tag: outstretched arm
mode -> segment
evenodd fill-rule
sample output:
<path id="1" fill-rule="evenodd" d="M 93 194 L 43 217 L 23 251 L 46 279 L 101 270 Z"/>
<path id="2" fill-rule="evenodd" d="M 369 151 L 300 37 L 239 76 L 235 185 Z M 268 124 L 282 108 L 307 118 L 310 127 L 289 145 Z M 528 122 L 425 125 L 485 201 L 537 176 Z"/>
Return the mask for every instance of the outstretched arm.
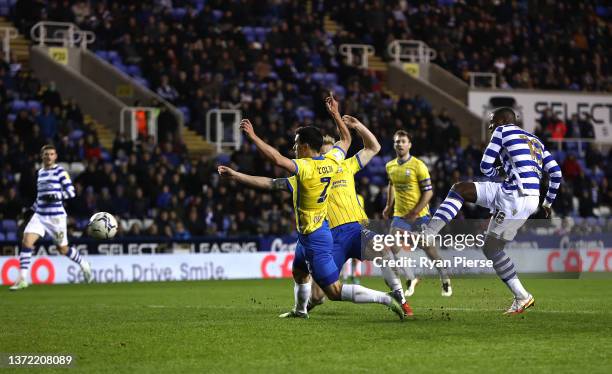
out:
<path id="1" fill-rule="evenodd" d="M 345 114 L 342 119 L 349 129 L 354 129 L 358 133 L 362 140 L 365 147 L 357 153 L 357 157 L 362 168 L 379 152 L 382 147 L 374 135 L 365 125 L 355 118 Z"/>
<path id="2" fill-rule="evenodd" d="M 383 211 L 383 218 L 387 218 L 387 219 L 391 218 L 393 214 L 394 204 L 394 191 L 391 180 L 388 184 L 387 196 L 387 200 L 386 205 Z"/>
<path id="3" fill-rule="evenodd" d="M 480 166 L 481 172 L 486 176 L 491 178 L 499 175 L 499 170 L 494 167 L 495 160 L 498 158 L 501 149 L 502 143 L 502 139 L 501 128 L 498 127 L 493 133 L 491 140 L 489 144 L 485 150 Z"/>
<path id="4" fill-rule="evenodd" d="M 253 188 L 272 191 L 277 190 L 289 190 L 287 179 L 285 178 L 272 179 L 267 177 L 253 176 L 238 172 L 226 166 L 218 166 L 218 172 L 222 178 L 229 179 Z"/>
<path id="5" fill-rule="evenodd" d="M 549 175 L 549 182 L 547 194 L 542 206 L 544 209 L 546 217 L 550 217 L 551 213 L 551 206 L 555 199 L 562 179 L 562 173 L 560 168 L 555 160 L 549 152 L 546 149 L 543 154 L 543 168 Z"/>
<path id="6" fill-rule="evenodd" d="M 284 156 L 274 148 L 266 143 L 256 135 L 251 122 L 247 119 L 243 119 L 240 123 L 240 128 L 255 145 L 264 156 L 277 166 L 278 166 L 294 174 L 297 170 L 296 164 L 290 159 Z"/>
<path id="7" fill-rule="evenodd" d="M 336 124 L 340 135 L 340 139 L 335 145 L 342 149 L 346 155 L 352 140 L 351 135 L 349 129 L 343 120 L 340 114 L 338 102 L 336 101 L 331 92 L 330 91 L 330 96 L 325 99 L 327 109 L 332 118 Z"/>

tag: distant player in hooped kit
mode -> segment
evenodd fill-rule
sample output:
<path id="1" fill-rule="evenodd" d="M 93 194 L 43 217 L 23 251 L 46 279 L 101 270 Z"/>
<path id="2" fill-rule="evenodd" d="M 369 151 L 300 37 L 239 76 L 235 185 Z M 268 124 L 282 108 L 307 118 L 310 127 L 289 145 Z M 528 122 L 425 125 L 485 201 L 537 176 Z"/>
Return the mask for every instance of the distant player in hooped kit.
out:
<path id="1" fill-rule="evenodd" d="M 28 287 L 28 275 L 31 262 L 32 253 L 36 242 L 47 234 L 52 238 L 61 253 L 80 266 L 86 282 L 91 282 L 92 278 L 91 268 L 88 262 L 82 258 L 77 249 L 73 247 L 69 247 L 67 235 L 67 215 L 63 205 L 64 200 L 74 198 L 76 194 L 69 175 L 61 166 L 56 164 L 57 154 L 54 145 L 44 145 L 41 150 L 42 168 L 38 170 L 37 181 L 37 195 L 36 200 L 32 208 L 34 212 L 24 230 L 22 245 L 19 258 L 20 262 L 20 272 L 16 283 L 9 289 L 13 291 L 20 290 Z"/>

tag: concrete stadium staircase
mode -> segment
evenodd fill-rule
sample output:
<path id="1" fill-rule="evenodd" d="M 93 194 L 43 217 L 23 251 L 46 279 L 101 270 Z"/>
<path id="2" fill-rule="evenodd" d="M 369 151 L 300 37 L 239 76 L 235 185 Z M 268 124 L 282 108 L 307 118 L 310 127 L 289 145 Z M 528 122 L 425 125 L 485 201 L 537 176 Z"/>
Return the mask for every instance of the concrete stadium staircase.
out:
<path id="1" fill-rule="evenodd" d="M 186 126 L 183 126 L 182 136 L 189 152 L 191 158 L 198 159 L 203 155 L 211 155 L 215 153 L 215 148 L 212 144 L 208 142 L 200 135 Z M 97 121 L 88 113 L 84 113 L 84 124 L 95 130 L 98 136 L 101 146 L 110 152 L 112 148 L 115 135 L 115 131 L 101 122 Z M 24 69 L 30 68 L 30 51 L 31 41 L 23 35 L 19 34 L 17 38 L 10 40 L 11 52 L 15 54 L 16 60 L 21 64 Z M 13 23 L 6 18 L 0 17 L 0 27 L 14 27 Z"/>
<path id="2" fill-rule="evenodd" d="M 387 69 L 387 64 L 379 56 L 375 54 L 375 55 L 369 57 L 368 61 L 369 69 L 378 72 L 386 73 Z M 325 32 L 332 34 L 336 34 L 343 29 L 338 23 L 331 19 L 329 15 L 325 15 L 323 24 Z"/>
<path id="3" fill-rule="evenodd" d="M 10 40 L 11 53 L 14 53 L 17 61 L 26 69 L 29 65 L 29 48 L 30 42 L 22 34 L 18 34 L 17 38 Z M 12 22 L 4 17 L 0 17 L 0 27 L 12 27 L 16 29 Z"/>
<path id="4" fill-rule="evenodd" d="M 186 126 L 183 126 L 182 133 L 182 138 L 189 152 L 190 158 L 194 160 L 199 159 L 203 156 L 209 156 L 214 155 L 216 151 L 215 146 L 211 143 L 205 140 L 203 137 L 193 130 Z"/>
<path id="5" fill-rule="evenodd" d="M 84 123 L 95 131 L 96 131 L 100 145 L 108 151 L 111 152 L 113 147 L 113 142 L 115 137 L 115 133 L 110 129 L 102 124 L 94 120 L 91 116 L 86 114 L 84 117 Z"/>
<path id="6" fill-rule="evenodd" d="M 383 82 L 382 91 L 395 100 L 399 99 L 400 93 L 405 90 L 396 84 L 395 79 L 398 75 L 397 68 L 394 66 L 391 72 L 391 66 L 378 56 L 384 51 L 376 51 L 375 55 L 369 57 L 368 63 L 369 69 L 379 73 L 383 78 Z M 422 79 L 412 77 L 407 74 L 402 72 L 400 78 L 411 80 L 416 84 L 409 85 L 412 87 L 411 94 L 417 93 L 426 98 L 433 98 L 429 91 L 434 88 L 440 90 L 435 85 Z M 457 100 L 456 103 L 445 102 L 442 106 L 448 109 L 451 114 L 456 113 L 463 114 L 463 112 L 468 112 L 465 101 Z M 342 31 L 343 27 L 329 17 L 329 15 L 325 15 L 323 25 L 326 32 L 331 34 L 335 34 Z M 458 127 L 462 128 L 461 145 L 464 146 L 469 143 L 469 139 L 472 135 L 473 126 L 466 127 L 464 123 L 458 123 Z M 390 87 L 389 82 L 390 76 L 394 76 L 393 85 L 395 87 Z M 431 102 L 435 108 L 438 101 Z M 464 116 L 458 116 L 462 120 Z M 440 70 L 444 69 L 435 66 Z"/>

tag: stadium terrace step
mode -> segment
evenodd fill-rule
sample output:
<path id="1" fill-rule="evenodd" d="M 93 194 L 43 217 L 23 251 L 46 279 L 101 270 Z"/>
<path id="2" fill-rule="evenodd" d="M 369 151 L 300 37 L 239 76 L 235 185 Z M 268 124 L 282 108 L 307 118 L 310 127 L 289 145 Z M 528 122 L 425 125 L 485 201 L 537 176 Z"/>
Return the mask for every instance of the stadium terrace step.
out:
<path id="1" fill-rule="evenodd" d="M 29 68 L 29 49 L 30 43 L 24 36 L 19 33 L 16 39 L 11 39 L 10 42 L 11 53 L 14 53 L 17 61 L 21 64 L 23 68 Z M 14 24 L 10 21 L 3 17 L 0 17 L 0 27 L 13 27 L 17 29 Z"/>
<path id="2" fill-rule="evenodd" d="M 338 31 L 342 29 L 342 28 L 338 23 L 334 21 L 327 15 L 325 15 L 323 24 L 324 28 L 325 31 L 332 34 L 336 34 Z"/>
<path id="3" fill-rule="evenodd" d="M 369 56 L 368 61 L 369 70 L 380 72 L 384 72 L 383 73 L 387 71 L 387 63 L 382 60 L 378 55 L 372 55 L 374 56 Z M 342 26 L 333 20 L 327 15 L 324 18 L 323 26 L 325 31 L 330 34 L 335 34 L 342 30 Z"/>
<path id="4" fill-rule="evenodd" d="M 186 126 L 184 126 L 182 130 L 182 137 L 185 144 L 188 150 L 189 154 L 192 159 L 199 159 L 203 155 L 210 155 L 215 152 L 214 147 L 211 143 L 207 142 L 203 137 L 196 132 Z"/>
<path id="5" fill-rule="evenodd" d="M 100 140 L 100 145 L 108 151 L 112 151 L 115 134 L 109 128 L 102 124 L 92 119 L 91 115 L 84 115 L 84 123 L 92 127 L 96 131 L 99 142 Z"/>

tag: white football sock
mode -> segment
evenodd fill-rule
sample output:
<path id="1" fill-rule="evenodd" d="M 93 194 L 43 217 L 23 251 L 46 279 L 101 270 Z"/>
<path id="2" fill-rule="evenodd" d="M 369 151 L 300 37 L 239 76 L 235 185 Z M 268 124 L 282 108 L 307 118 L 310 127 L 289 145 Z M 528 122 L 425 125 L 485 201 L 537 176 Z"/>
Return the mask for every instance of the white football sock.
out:
<path id="1" fill-rule="evenodd" d="M 410 267 L 406 266 L 401 266 L 400 265 L 399 270 L 404 276 L 407 280 L 412 280 L 416 279 L 414 273 Z M 394 260 L 401 261 L 402 257 L 397 254 L 393 253 Z"/>
<path id="2" fill-rule="evenodd" d="M 392 267 L 388 266 L 383 266 L 382 271 L 383 277 L 386 283 L 392 291 L 400 290 L 403 299 L 404 295 L 401 281 L 396 271 Z M 382 256 L 384 260 L 388 260 L 392 259 L 392 255 L 390 251 L 385 250 Z"/>
<path id="3" fill-rule="evenodd" d="M 351 301 L 355 303 L 377 303 L 386 305 L 390 305 L 393 299 L 388 295 L 382 292 L 374 290 L 358 285 L 349 285 L 343 284 L 341 291 L 341 297 L 342 301 Z"/>
<path id="4" fill-rule="evenodd" d="M 519 279 L 515 277 L 505 282 L 511 291 L 517 298 L 522 299 L 526 299 L 529 295 L 529 294 L 523 286 Z"/>
<path id="5" fill-rule="evenodd" d="M 295 283 L 294 288 L 295 307 L 295 311 L 301 313 L 307 313 L 307 306 L 311 293 L 311 284 L 309 281 L 308 283 L 302 284 Z"/>

